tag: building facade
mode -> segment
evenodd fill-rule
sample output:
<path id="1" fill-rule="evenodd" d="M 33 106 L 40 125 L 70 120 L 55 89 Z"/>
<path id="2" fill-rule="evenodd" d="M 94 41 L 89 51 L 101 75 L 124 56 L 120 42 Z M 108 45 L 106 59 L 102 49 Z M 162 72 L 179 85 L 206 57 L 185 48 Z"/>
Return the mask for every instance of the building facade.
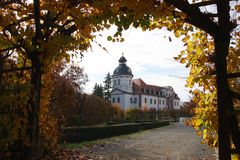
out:
<path id="1" fill-rule="evenodd" d="M 123 55 L 119 60 L 119 65 L 114 71 L 112 77 L 112 83 L 111 102 L 114 103 L 118 103 L 123 110 L 127 108 L 138 108 L 142 109 L 146 108 L 148 109 L 153 108 L 157 110 L 166 109 L 179 109 L 180 107 L 180 99 L 171 86 L 162 87 L 153 85 L 146 84 L 142 79 L 133 79 L 132 80 L 133 76 L 131 69 L 126 65 L 127 60 Z"/>

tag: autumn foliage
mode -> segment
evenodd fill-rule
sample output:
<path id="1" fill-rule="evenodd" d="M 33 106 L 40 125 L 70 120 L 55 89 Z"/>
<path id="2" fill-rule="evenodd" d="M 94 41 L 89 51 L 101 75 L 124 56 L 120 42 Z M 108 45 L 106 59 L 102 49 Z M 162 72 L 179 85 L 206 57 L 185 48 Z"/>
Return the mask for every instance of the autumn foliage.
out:
<path id="1" fill-rule="evenodd" d="M 63 88 L 54 88 L 56 83 L 47 77 L 53 66 L 64 59 L 69 62 L 71 56 L 75 56 L 90 48 L 95 37 L 95 33 L 109 27 L 114 24 L 118 27 L 115 34 L 107 38 L 111 41 L 123 41 L 122 32 L 132 26 L 136 28 L 140 27 L 144 30 L 160 29 L 164 27 L 173 32 L 175 36 L 181 38 L 186 48 L 176 59 L 190 67 L 190 74 L 187 80 L 187 86 L 191 88 L 196 85 L 202 89 L 193 89 L 194 100 L 197 105 L 196 116 L 193 120 L 193 124 L 203 135 L 203 140 L 213 146 L 218 145 L 217 134 L 219 128 L 221 132 L 219 139 L 224 144 L 220 145 L 222 158 L 230 159 L 230 140 L 227 136 L 231 136 L 235 146 L 240 150 L 240 142 L 238 125 L 234 114 L 226 115 L 226 113 L 234 111 L 233 106 L 238 107 L 239 91 L 239 82 L 235 79 L 227 79 L 226 74 L 239 73 L 239 32 L 236 28 L 238 22 L 236 14 L 240 12 L 239 3 L 229 5 L 229 1 L 209 1 L 217 5 L 217 15 L 205 13 L 195 5 L 183 0 L 167 0 L 163 1 L 151 0 L 106 0 L 102 1 L 94 0 L 90 1 L 82 0 L 39 0 L 30 1 L 24 0 L 0 0 L 0 102 L 1 116 L 0 120 L 1 138 L 1 151 L 8 154 L 7 150 L 11 148 L 16 156 L 24 156 L 29 159 L 41 159 L 43 152 L 41 138 L 62 118 L 62 123 L 69 118 L 70 113 L 66 113 L 65 109 L 69 107 L 76 107 L 73 95 L 74 90 L 79 90 L 73 80 L 70 84 L 67 76 L 59 76 L 59 83 Z M 69 104 L 65 101 L 61 101 L 59 93 L 64 87 L 70 94 L 63 98 L 74 100 Z M 107 104 L 90 96 L 86 98 L 88 103 L 96 108 L 96 103 L 100 102 L 102 106 Z M 58 116 L 53 114 L 52 110 L 56 111 L 58 105 L 62 107 Z M 108 115 L 108 109 L 103 106 L 100 110 Z M 201 5 L 206 6 L 206 1 L 198 1 Z M 230 19 L 230 9 L 233 16 Z M 59 117 L 60 113 L 67 114 Z M 89 116 L 91 112 L 85 111 Z M 99 121 L 104 120 L 98 116 Z"/>
<path id="2" fill-rule="evenodd" d="M 80 111 L 79 113 L 75 113 L 75 124 L 71 124 L 74 125 L 91 125 L 103 123 L 111 120 L 112 119 L 113 119 L 114 110 L 110 103 L 104 99 L 96 96 L 94 95 L 88 95 L 84 94 L 80 96 L 82 102 L 81 102 L 79 107 Z"/>

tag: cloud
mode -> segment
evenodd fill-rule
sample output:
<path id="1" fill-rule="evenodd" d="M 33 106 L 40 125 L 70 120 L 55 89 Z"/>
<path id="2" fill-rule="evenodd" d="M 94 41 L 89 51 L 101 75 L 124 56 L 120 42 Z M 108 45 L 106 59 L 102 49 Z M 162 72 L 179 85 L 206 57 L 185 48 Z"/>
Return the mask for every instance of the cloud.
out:
<path id="1" fill-rule="evenodd" d="M 146 81 L 150 83 L 158 83 L 155 85 L 170 85 L 174 87 L 182 99 L 187 100 L 188 94 L 186 93 L 185 82 L 180 82 L 175 78 L 169 77 L 169 75 L 185 76 L 186 78 L 188 71 L 184 66 L 173 60 L 173 57 L 178 55 L 184 47 L 181 41 L 173 36 L 173 33 L 166 30 L 156 30 L 143 32 L 141 29 L 136 29 L 132 28 L 126 31 L 124 31 L 123 36 L 125 39 L 125 41 L 121 43 L 115 42 L 115 43 L 107 41 L 107 35 L 114 35 L 115 26 L 109 29 L 111 30 L 106 30 L 101 33 L 102 36 L 98 36 L 95 40 L 107 49 L 109 53 L 106 52 L 100 47 L 96 44 L 93 43 L 92 51 L 90 50 L 84 54 L 81 64 L 81 66 L 85 68 L 85 72 L 88 74 L 90 81 L 86 86 L 86 91 L 91 93 L 94 83 L 101 83 L 108 72 L 112 74 L 114 70 L 118 65 L 118 60 L 123 53 L 127 60 L 127 65 L 131 68 L 135 78 L 139 77 Z M 169 41 L 169 36 L 171 36 L 172 42 Z"/>

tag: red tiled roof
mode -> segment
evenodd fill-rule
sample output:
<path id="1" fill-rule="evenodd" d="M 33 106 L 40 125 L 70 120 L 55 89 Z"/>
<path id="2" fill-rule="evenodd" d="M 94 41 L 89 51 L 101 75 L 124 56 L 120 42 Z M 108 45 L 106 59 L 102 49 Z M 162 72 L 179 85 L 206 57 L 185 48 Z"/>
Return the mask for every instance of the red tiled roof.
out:
<path id="1" fill-rule="evenodd" d="M 171 89 L 167 87 L 162 87 L 153 85 L 149 85 L 145 83 L 142 79 L 139 78 L 137 79 L 132 80 L 133 89 L 133 93 L 139 94 L 159 94 L 157 93 L 161 92 L 161 90 L 165 88 L 166 89 Z M 174 97 L 177 99 L 179 99 L 178 95 L 174 92 Z M 144 89 L 145 91 L 146 89 L 149 90 L 149 93 L 145 93 L 147 92 L 144 93 Z M 154 91 L 153 92 L 153 93 L 150 92 Z"/>
<path id="2" fill-rule="evenodd" d="M 149 89 L 150 92 L 151 90 L 157 92 L 159 92 L 161 88 L 161 87 L 153 85 L 149 85 L 145 83 L 142 79 L 138 78 L 140 79 L 135 79 L 131 82 L 133 82 L 133 91 L 136 93 L 143 93 L 143 89 Z"/>

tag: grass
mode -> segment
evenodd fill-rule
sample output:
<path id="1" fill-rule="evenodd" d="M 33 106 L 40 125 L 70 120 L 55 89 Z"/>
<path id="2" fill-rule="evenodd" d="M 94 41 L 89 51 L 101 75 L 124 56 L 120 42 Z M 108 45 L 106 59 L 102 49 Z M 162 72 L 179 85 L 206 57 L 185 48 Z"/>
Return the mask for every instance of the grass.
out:
<path id="1" fill-rule="evenodd" d="M 72 150 L 84 147 L 89 146 L 89 147 L 95 145 L 101 145 L 105 144 L 103 140 L 101 139 L 97 140 L 89 141 L 85 141 L 80 143 L 68 143 L 64 144 L 64 143 L 60 145 L 63 147 L 63 148 Z"/>

